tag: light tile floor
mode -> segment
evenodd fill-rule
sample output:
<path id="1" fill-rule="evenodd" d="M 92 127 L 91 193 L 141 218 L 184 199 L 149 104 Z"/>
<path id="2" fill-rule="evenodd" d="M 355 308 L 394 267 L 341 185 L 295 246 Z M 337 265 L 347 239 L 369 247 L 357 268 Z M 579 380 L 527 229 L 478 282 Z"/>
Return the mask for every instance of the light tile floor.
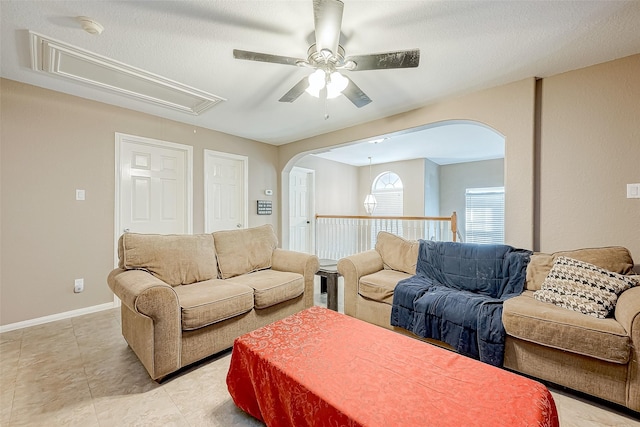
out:
<path id="1" fill-rule="evenodd" d="M 0 426 L 198 426 L 261 426 L 262 424 L 235 407 L 226 389 L 225 379 L 230 360 L 229 351 L 208 359 L 168 379 L 161 384 L 152 381 L 121 335 L 119 309 L 110 310 L 0 334 Z M 629 413 L 574 395 L 570 392 L 551 389 L 559 411 L 561 427 L 620 426 L 640 426 L 640 422 Z M 316 304 L 326 305 L 326 295 L 316 295 Z"/>

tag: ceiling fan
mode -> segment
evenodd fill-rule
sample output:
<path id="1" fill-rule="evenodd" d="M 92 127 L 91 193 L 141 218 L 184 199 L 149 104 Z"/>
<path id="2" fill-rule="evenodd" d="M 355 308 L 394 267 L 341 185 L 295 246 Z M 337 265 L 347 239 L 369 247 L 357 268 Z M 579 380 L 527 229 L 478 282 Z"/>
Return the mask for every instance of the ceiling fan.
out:
<path id="1" fill-rule="evenodd" d="M 420 49 L 362 55 L 346 56 L 343 47 L 339 45 L 344 3 L 339 0 L 313 0 L 314 23 L 315 29 L 315 43 L 308 48 L 308 59 L 302 59 L 235 49 L 233 51 L 234 58 L 239 59 L 290 65 L 309 68 L 315 70 L 312 74 L 304 78 L 279 99 L 280 102 L 293 102 L 305 91 L 313 96 L 331 99 L 343 94 L 358 108 L 368 105 L 372 100 L 348 77 L 343 75 L 339 71 L 355 71 L 419 67 Z"/>

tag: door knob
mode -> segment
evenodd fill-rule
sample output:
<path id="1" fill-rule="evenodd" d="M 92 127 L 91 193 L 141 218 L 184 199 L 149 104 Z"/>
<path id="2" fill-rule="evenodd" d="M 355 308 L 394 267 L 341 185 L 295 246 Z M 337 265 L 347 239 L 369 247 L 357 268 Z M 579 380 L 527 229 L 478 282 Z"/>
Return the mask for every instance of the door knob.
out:
<path id="1" fill-rule="evenodd" d="M 130 229 L 129 228 L 125 228 L 123 231 L 126 233 L 130 232 Z"/>

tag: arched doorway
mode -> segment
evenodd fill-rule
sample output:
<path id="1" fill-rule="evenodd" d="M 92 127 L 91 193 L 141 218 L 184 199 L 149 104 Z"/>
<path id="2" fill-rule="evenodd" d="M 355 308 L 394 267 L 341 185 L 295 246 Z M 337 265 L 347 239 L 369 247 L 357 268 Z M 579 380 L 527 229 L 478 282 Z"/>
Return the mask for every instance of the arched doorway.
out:
<path id="1" fill-rule="evenodd" d="M 505 138 L 501 133 L 482 123 L 468 120 L 447 120 L 338 146 L 301 153 L 288 163 L 289 170 L 294 166 L 315 170 L 318 175 L 315 188 L 317 213 L 323 214 L 364 215 L 363 199 L 372 188 L 367 169 L 368 157 L 372 157 L 376 176 L 385 171 L 385 164 L 391 163 L 396 168 L 388 170 L 397 174 L 405 184 L 404 189 L 403 215 L 449 216 L 455 210 L 462 221 L 460 231 L 464 235 L 465 201 L 465 189 L 470 188 L 504 186 L 504 175 Z M 283 193 L 288 189 L 288 172 L 285 167 L 282 177 Z M 290 212 L 287 205 L 288 195 L 283 195 L 283 212 Z M 286 214 L 282 219 L 284 234 L 288 227 L 289 219 Z M 425 150 L 417 155 L 410 152 L 418 146 Z M 419 160 L 408 166 L 408 159 Z M 287 242 L 288 236 L 283 236 L 283 242 Z"/>

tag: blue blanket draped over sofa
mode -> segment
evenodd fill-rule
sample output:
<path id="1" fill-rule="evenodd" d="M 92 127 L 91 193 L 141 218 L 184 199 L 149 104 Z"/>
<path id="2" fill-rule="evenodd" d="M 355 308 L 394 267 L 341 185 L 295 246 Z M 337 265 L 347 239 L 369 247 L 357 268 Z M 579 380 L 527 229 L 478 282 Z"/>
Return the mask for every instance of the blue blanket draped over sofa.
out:
<path id="1" fill-rule="evenodd" d="M 531 252 L 506 245 L 488 245 L 420 240 L 420 245 L 415 275 L 398 283 L 394 291 L 391 319 L 391 325 L 402 327 L 421 337 L 437 339 L 450 345 L 460 353 L 495 366 L 503 366 L 505 332 L 502 322 L 502 302 L 507 299 L 522 293 Z"/>

